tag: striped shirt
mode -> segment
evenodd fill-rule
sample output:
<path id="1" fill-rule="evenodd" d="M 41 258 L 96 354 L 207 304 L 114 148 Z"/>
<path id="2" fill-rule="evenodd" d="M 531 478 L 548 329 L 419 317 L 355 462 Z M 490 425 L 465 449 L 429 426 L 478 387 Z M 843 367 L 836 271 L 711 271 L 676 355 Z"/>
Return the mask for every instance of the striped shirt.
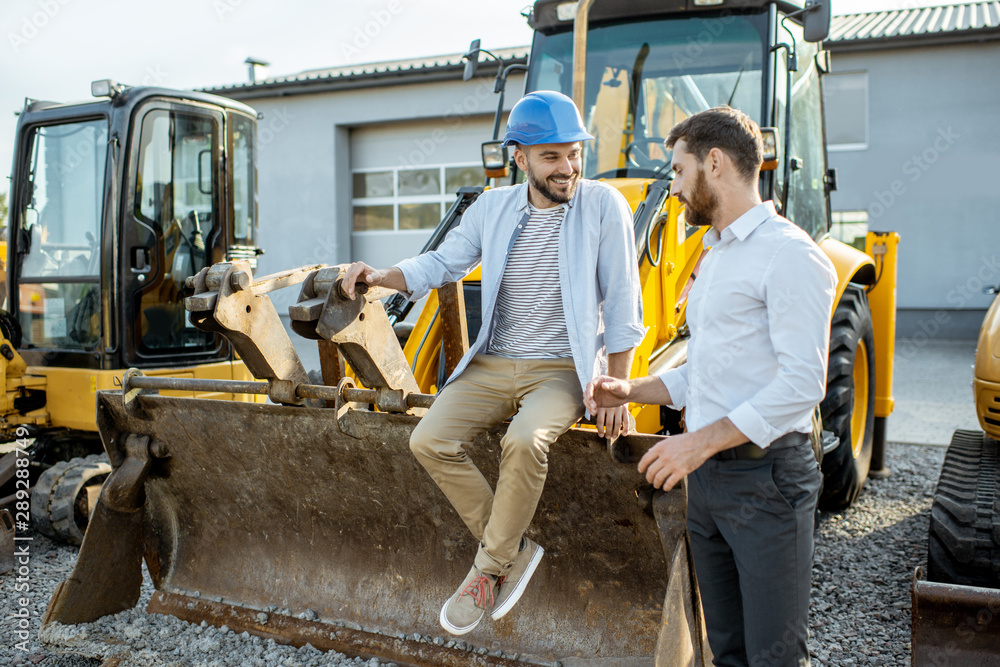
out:
<path id="1" fill-rule="evenodd" d="M 530 205 L 530 214 L 521 233 L 515 241 L 507 259 L 497 298 L 496 325 L 488 353 L 513 358 L 550 359 L 572 357 L 561 293 L 558 259 L 560 229 L 566 213 L 566 205 L 541 210 Z"/>

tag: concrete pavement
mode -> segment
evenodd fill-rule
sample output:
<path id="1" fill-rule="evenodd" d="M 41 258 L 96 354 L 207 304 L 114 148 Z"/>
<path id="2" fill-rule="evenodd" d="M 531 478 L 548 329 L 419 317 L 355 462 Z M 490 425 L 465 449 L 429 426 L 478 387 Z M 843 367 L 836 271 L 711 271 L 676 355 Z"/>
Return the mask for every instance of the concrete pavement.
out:
<path id="1" fill-rule="evenodd" d="M 976 340 L 944 340 L 928 339 L 918 340 L 897 338 L 893 392 L 895 399 L 895 408 L 887 423 L 887 438 L 890 443 L 926 444 L 945 446 L 949 444 L 953 431 L 960 428 L 978 430 L 979 426 L 975 412 L 972 387 Z"/>

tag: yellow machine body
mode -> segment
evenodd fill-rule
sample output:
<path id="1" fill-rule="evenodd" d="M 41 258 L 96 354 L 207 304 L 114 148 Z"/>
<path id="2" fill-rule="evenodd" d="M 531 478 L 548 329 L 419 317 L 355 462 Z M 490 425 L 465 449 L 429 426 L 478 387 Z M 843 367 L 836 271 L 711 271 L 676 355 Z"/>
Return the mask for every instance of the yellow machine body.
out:
<path id="1" fill-rule="evenodd" d="M 126 369 L 96 371 L 88 369 L 80 369 L 45 367 L 27 367 L 25 381 L 37 382 L 36 378 L 40 378 L 46 393 L 47 401 L 45 410 L 48 416 L 47 425 L 56 428 L 66 428 L 96 432 L 95 411 L 97 392 L 103 390 L 114 390 Z M 253 380 L 243 363 L 238 362 L 221 362 L 183 368 L 156 369 L 144 371 L 147 375 L 207 379 L 234 380 Z M 201 398 L 215 398 L 224 400 L 251 401 L 256 397 L 240 394 L 204 393 L 195 395 Z M 165 395 L 192 395 L 191 392 L 176 392 L 164 391 Z"/>
<path id="2" fill-rule="evenodd" d="M 1000 440 L 1000 297 L 997 297 L 988 311 L 980 331 L 976 353 L 973 384 L 977 416 L 981 427 L 992 439 Z"/>
<path id="3" fill-rule="evenodd" d="M 26 366 L 20 355 L 15 352 L 12 361 L 0 356 L 0 366 L 5 370 L 6 392 L 0 411 L 4 419 L 4 429 L 11 431 L 19 425 L 31 425 L 48 428 L 63 428 L 96 433 L 95 410 L 98 391 L 116 389 L 126 369 L 94 371 L 90 369 Z M 145 371 L 149 376 L 156 376 L 245 381 L 254 379 L 241 361 L 200 365 L 182 368 L 157 369 Z M 240 394 L 176 392 L 164 391 L 165 395 L 188 395 L 203 398 L 257 402 L 264 402 L 266 397 Z M 23 413 L 15 408 L 14 400 L 26 396 L 31 392 L 45 392 L 45 406 Z"/>

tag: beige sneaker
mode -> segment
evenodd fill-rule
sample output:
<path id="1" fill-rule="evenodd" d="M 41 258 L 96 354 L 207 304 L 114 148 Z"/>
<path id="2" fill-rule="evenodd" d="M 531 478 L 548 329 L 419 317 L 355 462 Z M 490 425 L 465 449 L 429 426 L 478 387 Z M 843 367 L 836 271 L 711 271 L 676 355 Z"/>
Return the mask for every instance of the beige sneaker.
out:
<path id="1" fill-rule="evenodd" d="M 498 620 L 509 612 L 520 598 L 539 563 L 544 553 L 543 548 L 525 536 L 522 540 L 522 547 L 516 556 L 512 567 L 506 576 L 502 576 L 497 579 L 497 586 L 496 605 L 491 614 L 491 619 Z"/>
<path id="2" fill-rule="evenodd" d="M 445 630 L 454 635 L 463 635 L 474 629 L 479 623 L 485 614 L 493 608 L 494 602 L 494 589 L 497 579 L 490 575 L 483 573 L 474 565 L 456 592 L 443 606 L 440 613 L 440 623 Z"/>

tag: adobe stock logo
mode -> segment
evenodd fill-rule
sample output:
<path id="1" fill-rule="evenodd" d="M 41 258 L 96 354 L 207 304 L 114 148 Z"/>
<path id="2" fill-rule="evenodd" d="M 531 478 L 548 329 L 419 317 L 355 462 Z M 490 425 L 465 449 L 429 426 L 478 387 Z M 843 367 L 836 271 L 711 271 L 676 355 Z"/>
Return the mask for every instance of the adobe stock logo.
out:
<path id="1" fill-rule="evenodd" d="M 370 19 L 362 26 L 355 26 L 353 40 L 349 42 L 342 42 L 340 46 L 342 56 L 350 61 L 357 56 L 372 43 L 403 9 L 402 4 L 397 0 L 390 0 L 384 9 L 370 11 Z"/>
<path id="2" fill-rule="evenodd" d="M 961 137 L 950 126 L 946 129 L 938 127 L 935 139 L 926 148 L 902 164 L 901 169 L 904 175 L 908 176 L 911 184 L 917 183 L 923 176 Z M 893 206 L 899 198 L 906 194 L 909 186 L 901 179 L 894 179 L 887 190 L 873 192 L 873 197 L 878 200 L 870 204 L 868 211 L 871 218 L 876 219 L 885 214 L 887 210 Z"/>
<path id="3" fill-rule="evenodd" d="M 64 6 L 72 0 L 38 0 L 37 4 L 38 10 L 22 18 L 22 22 L 17 32 L 8 32 L 8 41 L 16 54 L 28 41 L 32 39 L 54 19 Z"/>

